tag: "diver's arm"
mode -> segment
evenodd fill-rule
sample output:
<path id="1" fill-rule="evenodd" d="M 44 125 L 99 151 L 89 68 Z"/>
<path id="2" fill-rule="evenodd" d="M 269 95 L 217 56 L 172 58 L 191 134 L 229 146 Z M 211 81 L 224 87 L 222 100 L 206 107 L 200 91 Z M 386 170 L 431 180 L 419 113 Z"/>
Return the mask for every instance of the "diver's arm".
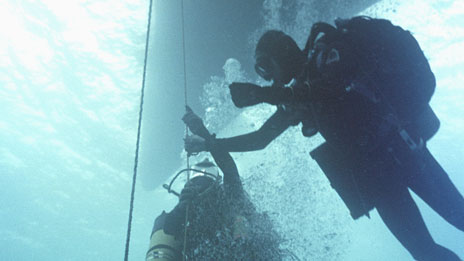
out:
<path id="1" fill-rule="evenodd" d="M 202 119 L 194 113 L 190 107 L 186 105 L 186 112 L 183 117 L 182 119 L 184 122 L 189 128 L 192 133 L 203 138 L 204 139 L 209 139 L 211 135 L 205 126 Z"/>
<path id="2" fill-rule="evenodd" d="M 243 194 L 243 188 L 237 167 L 233 159 L 230 154 L 226 151 L 220 148 L 214 148 L 210 152 L 216 163 L 219 168 L 220 168 L 224 175 L 224 184 L 225 192 L 233 199 L 238 197 Z"/>
<path id="3" fill-rule="evenodd" d="M 261 126 L 261 128 L 256 131 L 246 134 L 228 138 L 214 138 L 207 140 L 207 149 L 211 151 L 217 148 L 230 152 L 240 152 L 260 150 L 265 148 L 272 141 L 282 133 L 290 126 L 294 124 L 294 119 L 289 116 L 287 112 L 280 108 Z"/>
<path id="4" fill-rule="evenodd" d="M 231 156 L 228 151 L 219 146 L 216 146 L 210 150 L 210 152 L 214 159 L 218 167 L 221 169 L 224 174 L 224 184 L 227 190 L 233 191 L 238 193 L 242 192 L 242 185 L 235 162 Z M 200 142 L 192 137 L 187 138 L 186 141 L 187 144 L 193 146 L 199 146 L 200 143 L 204 144 L 205 140 L 215 139 L 213 138 L 215 137 L 211 135 L 205 126 L 201 118 L 196 115 L 191 109 L 188 105 L 186 108 L 187 111 L 183 118 L 183 120 L 188 126 L 192 133 L 204 139 L 204 141 Z"/>

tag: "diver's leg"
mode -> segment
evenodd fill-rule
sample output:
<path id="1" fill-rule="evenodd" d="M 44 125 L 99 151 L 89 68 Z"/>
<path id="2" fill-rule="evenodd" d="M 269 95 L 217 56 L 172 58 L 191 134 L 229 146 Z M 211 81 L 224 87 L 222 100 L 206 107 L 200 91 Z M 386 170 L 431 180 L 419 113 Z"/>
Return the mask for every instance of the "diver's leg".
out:
<path id="1" fill-rule="evenodd" d="M 400 242 L 410 253 L 416 260 L 460 260 L 453 252 L 435 243 L 430 234 L 425 224 L 417 206 L 413 200 L 407 187 L 399 182 L 390 182 L 394 183 L 379 189 L 376 194 L 376 207 L 380 216 L 389 229 Z"/>
<path id="2" fill-rule="evenodd" d="M 423 154 L 423 162 L 419 167 L 419 171 L 412 172 L 413 175 L 408 177 L 408 184 L 413 191 L 420 197 L 433 209 L 441 216 L 451 224 L 462 231 L 464 231 L 464 197 L 461 195 L 444 170 L 426 148 Z"/>

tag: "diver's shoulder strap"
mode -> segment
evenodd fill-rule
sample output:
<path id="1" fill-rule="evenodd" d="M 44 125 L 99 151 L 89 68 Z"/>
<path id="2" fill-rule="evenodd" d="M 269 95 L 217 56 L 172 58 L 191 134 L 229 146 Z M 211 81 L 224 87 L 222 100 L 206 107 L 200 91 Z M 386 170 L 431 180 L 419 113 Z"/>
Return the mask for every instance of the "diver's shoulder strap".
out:
<path id="1" fill-rule="evenodd" d="M 158 216 L 155 220 L 152 232 L 152 236 L 154 232 L 160 230 L 164 228 L 166 221 L 167 214 L 164 210 L 161 215 Z"/>
<path id="2" fill-rule="evenodd" d="M 182 235 L 184 226 L 185 218 L 186 205 L 178 203 L 173 210 L 168 213 L 164 212 L 156 218 L 152 232 L 152 235 L 155 231 L 163 229 L 167 234 L 172 235 L 176 237 L 180 237 Z"/>

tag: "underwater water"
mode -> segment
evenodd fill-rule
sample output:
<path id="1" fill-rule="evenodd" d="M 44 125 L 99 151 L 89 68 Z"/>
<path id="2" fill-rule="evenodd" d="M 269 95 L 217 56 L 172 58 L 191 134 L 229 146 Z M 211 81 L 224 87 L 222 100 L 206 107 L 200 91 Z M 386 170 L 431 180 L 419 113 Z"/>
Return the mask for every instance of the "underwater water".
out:
<path id="1" fill-rule="evenodd" d="M 2 114 L 0 121 L 0 260 L 123 260 L 124 252 L 142 79 L 149 1 L 68 0 L 62 1 L 4 0 L 0 6 L 0 83 L 0 106 Z M 232 81 L 258 81 L 251 64 L 255 40 L 266 29 L 283 29 L 303 46 L 312 23 L 320 19 L 330 21 L 337 16 L 361 14 L 386 18 L 412 32 L 428 58 L 437 80 L 437 88 L 431 103 L 441 122 L 440 130 L 428 145 L 432 153 L 448 173 L 460 192 L 464 193 L 462 169 L 464 154 L 464 86 L 464 2 L 457 0 L 400 1 L 396 0 L 339 2 L 328 9 L 314 8 L 318 1 L 254 1 L 242 9 L 238 0 L 231 8 L 220 1 L 185 1 L 188 99 L 195 111 L 202 115 L 211 131 L 222 137 L 240 134 L 258 128 L 275 108 L 265 105 L 244 109 L 236 109 L 231 102 L 227 86 Z M 323 140 L 319 137 L 307 140 L 296 127 L 287 131 L 262 151 L 234 154 L 245 187 L 259 210 L 268 212 L 278 232 L 285 240 L 283 245 L 303 260 L 413 260 L 389 232 L 374 209 L 370 219 L 364 217 L 354 222 L 343 203 L 308 153 Z M 160 186 L 185 165 L 185 155 L 182 151 L 183 126 L 180 120 L 184 106 L 180 1 L 155 1 L 149 52 L 138 184 L 136 189 L 130 253 L 130 260 L 144 260 L 154 219 L 163 210 L 169 211 L 178 201 Z M 435 240 L 464 258 L 464 233 L 452 227 L 416 197 L 423 216 Z M 227 18 L 229 13 L 241 13 L 243 17 Z M 221 19 L 221 23 L 211 23 L 209 19 Z M 210 13 L 202 17 L 199 10 Z"/>

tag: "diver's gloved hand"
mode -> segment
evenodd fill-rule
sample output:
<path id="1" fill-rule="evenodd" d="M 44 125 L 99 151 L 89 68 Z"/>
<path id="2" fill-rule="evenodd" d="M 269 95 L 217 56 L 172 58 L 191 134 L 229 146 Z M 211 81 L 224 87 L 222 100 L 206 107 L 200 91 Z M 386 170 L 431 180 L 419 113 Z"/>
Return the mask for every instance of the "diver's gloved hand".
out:
<path id="1" fill-rule="evenodd" d="M 184 140 L 184 148 L 187 153 L 192 154 L 197 153 L 203 151 L 207 151 L 207 146 L 206 141 L 204 138 L 194 135 L 190 135 L 192 136 L 187 136 Z"/>
<path id="2" fill-rule="evenodd" d="M 235 106 L 241 108 L 258 104 L 264 102 L 263 95 L 263 88 L 257 85 L 249 83 L 243 83 L 235 82 L 231 84 L 230 83 L 229 87 L 232 100 Z"/>
<path id="3" fill-rule="evenodd" d="M 195 114 L 189 106 L 186 106 L 186 112 L 182 118 L 183 122 L 187 125 L 192 132 L 194 134 L 204 138 L 211 136 L 209 132 L 204 125 L 204 124 L 201 118 Z"/>

